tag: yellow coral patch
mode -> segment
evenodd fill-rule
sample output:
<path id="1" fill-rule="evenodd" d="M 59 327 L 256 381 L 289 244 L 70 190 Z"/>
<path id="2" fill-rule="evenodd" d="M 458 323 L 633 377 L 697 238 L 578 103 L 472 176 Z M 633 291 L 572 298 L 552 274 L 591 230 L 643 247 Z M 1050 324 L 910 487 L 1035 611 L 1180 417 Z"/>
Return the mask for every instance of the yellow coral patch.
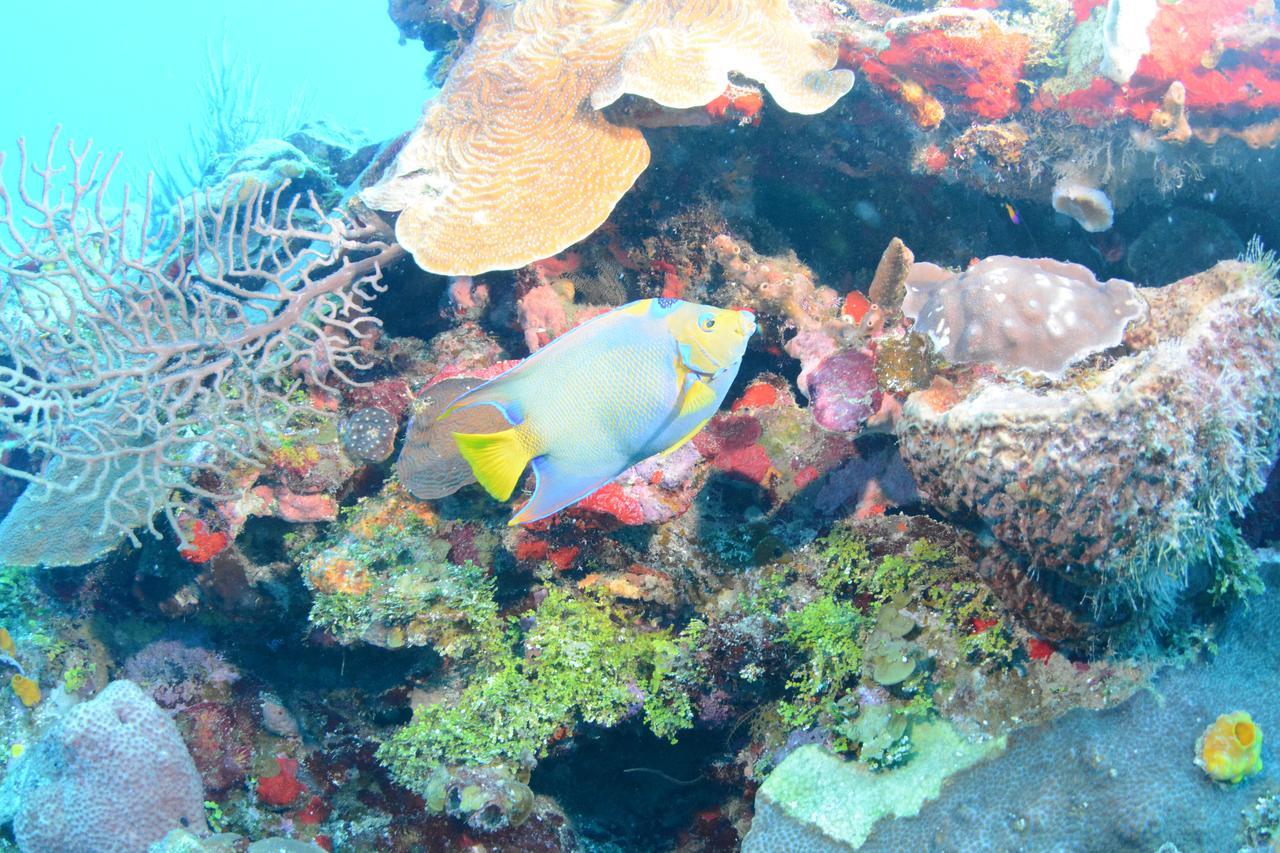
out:
<path id="1" fill-rule="evenodd" d="M 1240 711 L 1219 716 L 1198 739 L 1196 762 L 1213 780 L 1235 784 L 1260 771 L 1262 767 L 1261 754 L 1262 732 L 1246 711 Z"/>
<path id="2" fill-rule="evenodd" d="M 16 648 L 10 634 L 6 628 L 0 627 L 0 652 L 11 656 L 16 653 Z"/>
<path id="3" fill-rule="evenodd" d="M 41 693 L 37 684 L 34 680 L 21 675 L 14 675 L 10 683 L 13 691 L 24 705 L 29 708 L 38 704 L 41 698 Z"/>

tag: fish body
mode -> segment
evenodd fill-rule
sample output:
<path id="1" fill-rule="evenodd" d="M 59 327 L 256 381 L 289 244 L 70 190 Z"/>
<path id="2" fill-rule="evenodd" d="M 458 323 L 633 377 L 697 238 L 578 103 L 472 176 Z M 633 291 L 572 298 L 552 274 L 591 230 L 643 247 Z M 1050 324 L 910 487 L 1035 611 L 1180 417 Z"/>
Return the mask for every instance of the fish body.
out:
<path id="1" fill-rule="evenodd" d="M 750 312 L 717 308 L 673 299 L 647 299 L 621 306 L 562 335 L 499 377 L 458 397 L 442 417 L 464 408 L 486 404 L 498 408 L 512 428 L 488 434 L 453 433 L 460 451 L 485 489 L 498 500 L 508 500 L 527 465 L 531 463 L 537 480 L 532 497 L 510 521 L 516 525 L 541 519 L 585 497 L 639 461 L 682 445 L 718 410 L 735 377 L 756 321 Z"/>

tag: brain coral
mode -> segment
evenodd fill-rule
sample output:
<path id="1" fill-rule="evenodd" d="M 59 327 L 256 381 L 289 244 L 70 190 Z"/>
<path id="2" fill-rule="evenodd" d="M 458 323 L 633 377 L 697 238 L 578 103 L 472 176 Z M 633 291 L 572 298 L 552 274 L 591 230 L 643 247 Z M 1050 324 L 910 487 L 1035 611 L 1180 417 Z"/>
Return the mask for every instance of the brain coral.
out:
<path id="1" fill-rule="evenodd" d="M 1078 601 L 1082 587 L 1101 600 L 1171 602 L 1185 583 L 1187 570 L 1223 545 L 1227 519 L 1263 487 L 1280 439 L 1280 313 L 1275 263 L 1265 258 L 1248 262 L 1227 262 L 1147 297 L 1156 316 L 1132 329 L 1133 342 L 1151 341 L 1148 347 L 1078 381 L 1038 390 L 1001 382 L 979 383 L 968 395 L 916 392 L 904 404 L 900 430 L 901 449 L 922 493 L 943 511 L 984 521 L 1005 555 L 1021 566 L 1055 574 Z"/>
<path id="2" fill-rule="evenodd" d="M 476 35 L 398 156 L 390 175 L 363 195 L 373 208 L 400 212 L 395 235 L 426 271 L 461 276 L 517 267 L 553 255 L 596 230 L 649 162 L 649 147 L 638 129 L 611 124 L 597 108 L 633 90 L 670 104 L 705 104 L 726 87 L 729 69 L 760 76 L 782 107 L 805 113 L 824 110 L 852 86 L 851 72 L 833 69 L 837 52 L 809 38 L 784 0 L 527 0 L 488 6 Z"/>
<path id="3" fill-rule="evenodd" d="M 1012 369 L 1021 369 L 1059 378 L 1069 366 L 1088 355 L 1120 344 L 1127 323 L 1144 315 L 1145 306 L 1131 283 L 1115 279 L 1100 283 L 1086 267 L 1054 260 L 991 256 L 957 275 L 930 263 L 913 263 L 907 278 L 903 312 L 916 321 L 915 330 L 927 334 L 943 356 L 953 363 L 989 363 Z"/>
<path id="4" fill-rule="evenodd" d="M 91 851 L 105 853 L 144 850 L 176 827 L 203 833 L 206 829 L 200 777 L 173 721 L 134 683 L 121 680 L 111 683 L 94 699 L 69 709 L 10 769 L 0 801 L 0 812 L 13 814 L 14 835 L 22 851 Z"/>

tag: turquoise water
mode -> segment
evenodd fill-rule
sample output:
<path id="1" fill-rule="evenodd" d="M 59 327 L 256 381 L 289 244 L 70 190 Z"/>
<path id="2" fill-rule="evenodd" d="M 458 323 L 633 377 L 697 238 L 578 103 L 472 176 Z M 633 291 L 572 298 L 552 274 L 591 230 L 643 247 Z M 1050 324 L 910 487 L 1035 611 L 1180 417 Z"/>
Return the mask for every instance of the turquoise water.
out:
<path id="1" fill-rule="evenodd" d="M 0 79 L 5 81 L 0 112 L 0 139 L 10 152 L 17 137 L 25 136 L 34 149 L 45 144 L 55 125 L 62 125 L 65 137 L 82 142 L 92 137 L 99 151 L 124 153 L 120 177 L 140 186 L 149 171 L 170 169 L 173 159 L 192 155 L 191 132 L 202 127 L 209 105 L 200 92 L 209 75 L 210 57 L 252 84 L 254 114 L 274 130 L 287 132 L 285 118 L 328 119 L 377 141 L 405 130 L 432 89 L 423 74 L 429 55 L 417 41 L 403 45 L 382 0 L 271 0 L 231 0 L 198 6 L 149 0 L 108 3 L 73 0 L 55 3 L 7 3 L 3 12 L 4 46 L 0 53 Z"/>

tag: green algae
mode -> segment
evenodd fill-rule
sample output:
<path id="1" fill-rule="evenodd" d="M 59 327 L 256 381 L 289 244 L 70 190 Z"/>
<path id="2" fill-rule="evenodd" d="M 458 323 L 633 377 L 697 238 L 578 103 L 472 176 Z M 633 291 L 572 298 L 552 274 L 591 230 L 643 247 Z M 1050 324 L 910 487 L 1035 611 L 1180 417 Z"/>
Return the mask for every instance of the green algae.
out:
<path id="1" fill-rule="evenodd" d="M 441 765 L 521 764 L 546 755 L 549 745 L 570 733 L 579 722 L 613 727 L 641 708 L 650 731 L 669 740 L 693 722 L 692 703 L 680 680 L 681 664 L 696 641 L 700 626 L 696 622 L 678 637 L 665 630 L 648 630 L 631 622 L 608 600 L 575 597 L 552 587 L 539 607 L 508 623 L 504 642 L 480 650 L 471 663 L 474 670 L 456 699 L 418 707 L 412 721 L 380 746 L 379 757 L 399 782 L 417 791 Z"/>

